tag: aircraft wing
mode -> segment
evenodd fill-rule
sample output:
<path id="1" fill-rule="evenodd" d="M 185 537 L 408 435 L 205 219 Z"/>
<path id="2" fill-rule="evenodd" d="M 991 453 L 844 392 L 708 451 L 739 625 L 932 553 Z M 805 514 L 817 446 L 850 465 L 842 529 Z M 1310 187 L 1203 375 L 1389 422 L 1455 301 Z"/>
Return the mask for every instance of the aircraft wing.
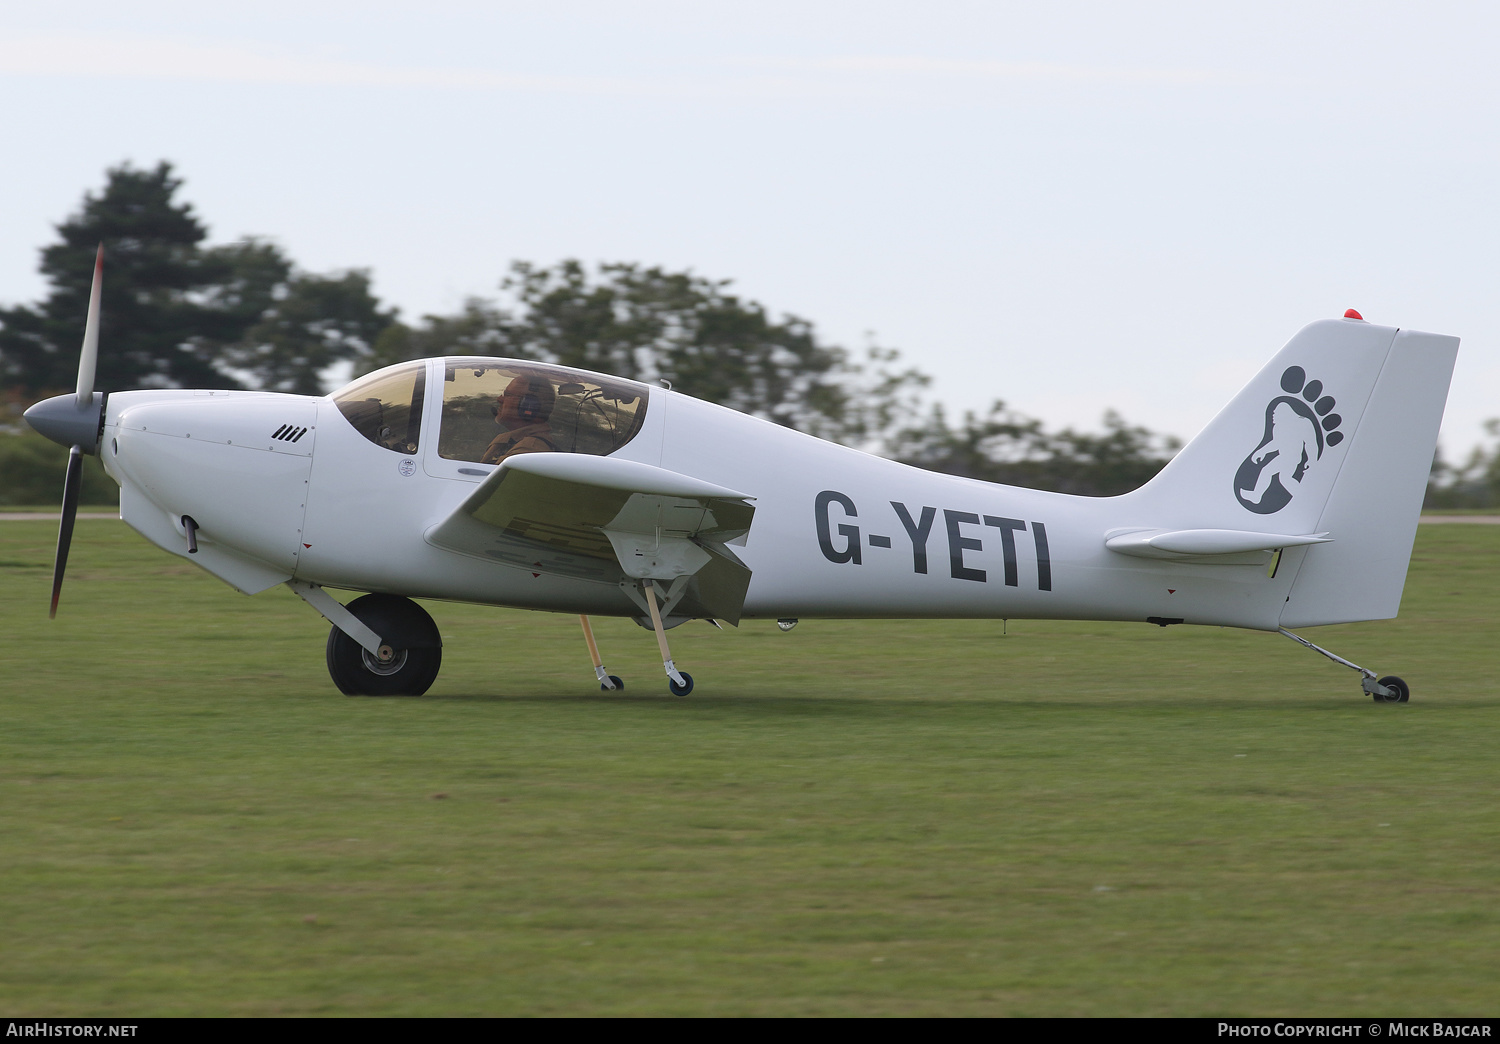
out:
<path id="1" fill-rule="evenodd" d="M 537 572 L 621 584 L 632 598 L 640 599 L 637 580 L 648 578 L 666 585 L 668 601 L 676 615 L 713 617 L 737 624 L 751 572 L 727 545 L 743 545 L 754 517 L 753 497 L 690 476 L 631 461 L 579 454 L 533 453 L 507 458 L 454 512 L 424 533 L 429 544 L 457 553 L 501 561 Z"/>

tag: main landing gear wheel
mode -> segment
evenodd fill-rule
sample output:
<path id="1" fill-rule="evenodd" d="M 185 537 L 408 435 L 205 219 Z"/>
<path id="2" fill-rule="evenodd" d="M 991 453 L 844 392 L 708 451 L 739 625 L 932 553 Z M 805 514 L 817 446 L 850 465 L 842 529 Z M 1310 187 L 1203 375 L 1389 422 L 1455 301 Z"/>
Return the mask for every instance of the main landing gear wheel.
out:
<path id="1" fill-rule="evenodd" d="M 1402 679 L 1396 676 L 1386 676 L 1377 680 L 1379 684 L 1393 691 L 1395 695 L 1388 697 L 1383 697 L 1378 694 L 1373 694 L 1373 699 L 1377 702 L 1408 703 L 1410 698 L 1410 690 L 1408 684 Z"/>
<path id="2" fill-rule="evenodd" d="M 431 616 L 415 602 L 400 596 L 369 594 L 354 600 L 346 608 L 385 640 L 379 656 L 373 655 L 336 627 L 331 630 L 327 646 L 327 662 L 331 678 L 342 693 L 351 696 L 421 696 L 438 676 L 441 663 L 441 637 Z"/>
<path id="3" fill-rule="evenodd" d="M 613 691 L 622 691 L 625 687 L 621 678 L 613 675 L 608 675 L 609 682 L 612 683 Z M 601 691 L 612 691 L 610 686 L 601 682 L 600 687 Z"/>
<path id="4" fill-rule="evenodd" d="M 680 686 L 669 678 L 669 691 L 675 696 L 684 697 L 690 694 L 693 689 L 693 679 L 691 675 L 686 672 L 678 672 L 683 680 L 684 684 Z"/>

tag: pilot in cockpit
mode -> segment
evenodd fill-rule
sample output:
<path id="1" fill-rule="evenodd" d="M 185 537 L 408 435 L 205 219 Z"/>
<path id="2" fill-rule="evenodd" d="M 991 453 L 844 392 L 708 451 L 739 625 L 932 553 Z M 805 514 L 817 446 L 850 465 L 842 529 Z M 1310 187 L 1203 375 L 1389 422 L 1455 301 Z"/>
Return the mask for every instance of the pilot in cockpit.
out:
<path id="1" fill-rule="evenodd" d="M 490 444 L 481 457 L 481 463 L 498 463 L 510 455 L 533 452 L 554 451 L 558 449 L 549 422 L 556 403 L 556 392 L 551 382 L 543 376 L 523 376 L 513 378 L 496 401 L 495 421 L 503 430 Z"/>

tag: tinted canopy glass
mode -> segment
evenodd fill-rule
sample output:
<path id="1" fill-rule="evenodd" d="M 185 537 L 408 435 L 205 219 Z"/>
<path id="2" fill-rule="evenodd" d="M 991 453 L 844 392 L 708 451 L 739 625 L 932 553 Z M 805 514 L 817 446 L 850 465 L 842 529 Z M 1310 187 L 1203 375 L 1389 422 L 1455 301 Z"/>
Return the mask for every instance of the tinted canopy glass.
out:
<path id="1" fill-rule="evenodd" d="M 639 430 L 645 415 L 648 393 L 640 384 L 544 364 L 481 358 L 446 358 L 443 408 L 438 447 L 442 458 L 494 464 L 513 454 L 531 452 L 568 452 L 605 456 L 625 445 Z"/>
<path id="2" fill-rule="evenodd" d="M 415 453 L 418 448 L 426 379 L 426 361 L 417 361 L 381 370 L 356 380 L 333 394 L 332 398 L 345 418 L 367 439 L 387 449 L 406 454 Z"/>

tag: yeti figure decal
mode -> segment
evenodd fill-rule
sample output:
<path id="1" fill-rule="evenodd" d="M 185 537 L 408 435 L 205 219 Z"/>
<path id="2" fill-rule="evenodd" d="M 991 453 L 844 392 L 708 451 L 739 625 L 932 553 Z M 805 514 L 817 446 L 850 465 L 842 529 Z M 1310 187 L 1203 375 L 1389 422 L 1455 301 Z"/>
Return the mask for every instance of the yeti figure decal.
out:
<path id="1" fill-rule="evenodd" d="M 1345 438 L 1339 427 L 1343 418 L 1332 411 L 1336 403 L 1333 397 L 1323 395 L 1322 381 L 1308 381 L 1302 366 L 1290 366 L 1281 376 L 1281 388 L 1289 394 L 1273 398 L 1266 407 L 1263 439 L 1238 468 L 1234 481 L 1235 496 L 1246 509 L 1259 514 L 1273 514 L 1290 503 L 1309 469 L 1317 464 L 1326 448 L 1338 445 Z"/>

